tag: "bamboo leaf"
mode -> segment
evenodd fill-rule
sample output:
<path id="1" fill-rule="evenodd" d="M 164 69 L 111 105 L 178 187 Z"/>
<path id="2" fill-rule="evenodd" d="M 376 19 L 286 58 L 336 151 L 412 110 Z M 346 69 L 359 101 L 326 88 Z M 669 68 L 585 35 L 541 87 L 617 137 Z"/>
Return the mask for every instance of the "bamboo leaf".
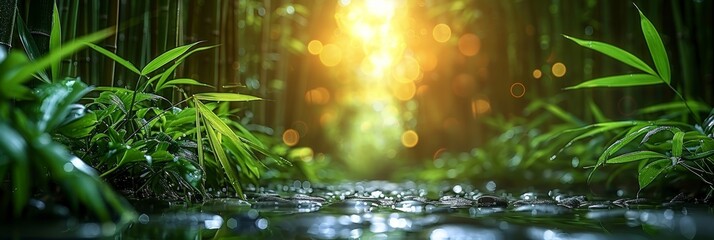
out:
<path id="1" fill-rule="evenodd" d="M 640 187 L 640 191 L 646 187 L 670 165 L 671 161 L 668 159 L 661 159 L 650 163 L 646 165 L 646 166 L 639 170 L 638 180 Z"/>
<path id="2" fill-rule="evenodd" d="M 630 133 L 626 135 L 609 146 L 608 146 L 598 160 L 596 165 L 601 165 L 612 155 L 633 141 L 637 138 L 647 133 L 654 126 L 645 125 L 641 125 L 637 131 Z"/>
<path id="3" fill-rule="evenodd" d="M 667 156 L 663 154 L 657 152 L 649 151 L 635 151 L 637 152 L 632 152 L 620 155 L 616 157 L 608 159 L 605 163 L 625 163 L 644 160 L 649 159 L 653 159 L 657 158 L 662 159 L 667 159 Z"/>
<path id="4" fill-rule="evenodd" d="M 28 59 L 33 62 L 42 57 L 42 55 L 39 50 L 32 36 L 24 22 L 21 16 L 17 16 L 17 24 L 18 34 L 27 54 Z M 40 69 L 43 71 L 38 71 L 38 79 L 49 84 L 51 80 L 44 70 L 46 66 Z M 30 76 L 35 73 L 33 71 Z"/>
<path id="5" fill-rule="evenodd" d="M 54 62 L 60 61 L 67 56 L 70 55 L 84 47 L 86 42 L 95 42 L 105 38 L 113 34 L 112 28 L 108 28 L 79 38 L 71 42 L 66 44 L 58 51 L 54 51 L 30 64 L 28 64 L 21 69 L 12 76 L 10 78 L 9 82 L 14 82 L 31 77 L 34 73 L 42 71 Z"/>
<path id="6" fill-rule="evenodd" d="M 708 112 L 713 108 L 707 104 L 703 102 L 692 100 L 688 100 L 686 104 L 681 101 L 672 102 L 668 102 L 661 104 L 653 105 L 639 110 L 638 113 L 642 114 L 646 114 L 659 112 L 663 112 L 680 111 L 684 112 L 688 111 L 687 106 L 688 104 L 692 109 L 693 111 L 698 112 Z"/>
<path id="7" fill-rule="evenodd" d="M 672 139 L 672 149 L 671 147 L 672 156 L 678 158 L 682 156 L 683 148 L 684 147 L 683 140 L 685 133 L 680 131 L 675 133 Z"/>
<path id="8" fill-rule="evenodd" d="M 248 95 L 233 93 L 199 93 L 194 95 L 195 98 L 199 100 L 210 101 L 232 101 L 243 102 L 248 101 L 263 100 L 260 98 Z"/>
<path id="9" fill-rule="evenodd" d="M 162 90 L 162 89 L 176 85 L 189 85 L 200 86 L 211 87 L 213 86 L 203 83 L 199 82 L 193 79 L 183 78 L 179 79 L 177 79 L 171 80 L 162 85 L 157 87 L 156 91 Z"/>
<path id="10" fill-rule="evenodd" d="M 573 41 L 581 46 L 591 49 L 604 54 L 617 60 L 628 65 L 636 68 L 652 75 L 657 75 L 655 71 L 648 65 L 643 61 L 632 54 L 624 50 L 612 45 L 606 43 L 594 41 L 583 40 L 569 36 L 563 35 L 564 37 Z"/>
<path id="11" fill-rule="evenodd" d="M 638 8 L 641 20 L 641 27 L 646 41 L 656 68 L 662 80 L 668 84 L 670 84 L 671 77 L 669 60 L 661 38 L 660 38 L 659 34 L 654 26 Z"/>
<path id="12" fill-rule="evenodd" d="M 656 76 L 648 74 L 629 74 L 627 75 L 622 75 L 606 77 L 590 80 L 574 86 L 566 88 L 567 90 L 574 89 L 588 88 L 601 87 L 625 87 L 638 86 L 651 85 L 663 83 L 663 80 Z"/>
<path id="13" fill-rule="evenodd" d="M 234 188 L 241 198 L 243 198 L 242 188 L 239 183 L 239 178 L 238 174 L 230 162 L 223 149 L 221 141 L 219 137 L 214 130 L 210 127 L 205 127 L 208 135 L 209 142 L 214 150 L 213 152 L 215 156 L 219 161 L 223 168 L 225 173 L 228 178 L 231 185 Z M 198 107 L 200 112 L 209 111 L 205 106 L 201 104 L 196 106 Z"/>
<path id="14" fill-rule="evenodd" d="M 61 49 L 61 28 L 60 23 L 59 14 L 56 3 L 55 3 L 53 7 L 53 14 L 52 27 L 50 35 L 49 50 L 52 51 L 57 51 Z M 60 65 L 61 61 L 56 61 L 51 64 L 51 70 L 52 80 L 56 81 L 60 79 L 61 70 Z"/>
<path id="15" fill-rule="evenodd" d="M 98 52 L 102 54 L 125 67 L 135 73 L 141 75 L 140 71 L 130 62 L 120 57 L 112 52 L 105 49 L 97 45 L 90 43 L 86 43 L 86 45 Z"/>
<path id="16" fill-rule="evenodd" d="M 201 47 L 197 48 L 191 51 L 184 55 L 175 62 L 170 68 L 163 72 L 160 76 L 161 76 L 156 86 L 163 86 L 165 81 L 170 77 L 174 71 L 183 61 L 186 58 L 197 52 L 207 50 L 219 46 L 217 45 L 211 45 L 213 46 Z M 155 89 L 156 92 L 159 89 Z"/>
<path id="17" fill-rule="evenodd" d="M 194 43 L 178 47 L 165 52 L 152 60 L 141 70 L 141 75 L 145 76 L 158 69 L 168 63 L 178 58 L 188 51 L 192 47 L 199 43 L 199 42 Z"/>

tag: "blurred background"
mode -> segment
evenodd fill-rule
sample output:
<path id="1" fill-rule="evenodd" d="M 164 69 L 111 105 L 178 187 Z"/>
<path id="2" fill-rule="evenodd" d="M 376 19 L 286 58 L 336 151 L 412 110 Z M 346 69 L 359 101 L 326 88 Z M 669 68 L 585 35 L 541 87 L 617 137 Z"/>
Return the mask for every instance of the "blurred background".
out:
<path id="1" fill-rule="evenodd" d="M 530 143 L 539 133 L 556 130 L 564 121 L 574 126 L 596 122 L 599 116 L 615 121 L 648 115 L 641 108 L 670 101 L 677 97 L 663 85 L 621 89 L 562 90 L 586 80 L 638 71 L 604 55 L 581 47 L 565 38 L 563 34 L 583 39 L 603 41 L 622 48 L 652 64 L 634 3 L 646 14 L 661 34 L 672 64 L 672 81 L 688 99 L 711 104 L 714 100 L 712 76 L 712 0 L 657 1 L 470 0 L 450 1 L 428 0 L 179 0 L 132 1 L 122 0 L 64 0 L 59 2 L 63 26 L 72 26 L 63 37 L 69 39 L 118 24 L 118 33 L 101 44 L 141 67 L 160 53 L 180 45 L 198 41 L 220 46 L 190 58 L 177 73 L 216 86 L 216 91 L 248 93 L 267 100 L 237 107 L 245 108 L 238 117 L 253 130 L 277 139 L 289 147 L 305 147 L 308 157 L 303 161 L 326 162 L 325 166 L 340 170 L 344 176 L 360 179 L 384 179 L 409 173 L 408 169 L 445 166 L 452 171 L 439 171 L 443 178 L 473 177 L 489 171 L 489 166 L 498 164 L 526 167 L 534 163 L 552 161 L 555 155 L 545 154 L 535 155 L 527 149 L 541 147 Z M 131 86 L 130 72 L 95 52 L 85 51 L 63 64 L 93 85 Z M 51 6 L 39 1 L 29 1 L 21 14 L 45 10 L 51 16 Z M 568 158 L 563 167 L 581 168 L 586 159 L 572 160 Z M 459 162 L 474 158 L 486 159 L 463 168 Z M 211 90 L 195 87 L 184 90 L 195 92 Z M 34 18 L 28 18 L 28 27 L 32 29 Z M 175 100 L 182 98 L 180 93 L 174 93 Z"/>

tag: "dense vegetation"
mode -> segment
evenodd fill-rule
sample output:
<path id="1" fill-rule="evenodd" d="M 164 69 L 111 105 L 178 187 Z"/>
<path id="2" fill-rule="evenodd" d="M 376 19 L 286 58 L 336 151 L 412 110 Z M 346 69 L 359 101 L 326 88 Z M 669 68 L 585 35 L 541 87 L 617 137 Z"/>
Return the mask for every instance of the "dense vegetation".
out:
<path id="1" fill-rule="evenodd" d="M 311 37 L 330 34 L 323 18 L 335 3 L 303 1 L 270 5 L 271 1 L 1 1 L 0 23 L 0 207 L 3 220 L 40 217 L 36 202 L 45 202 L 68 207 L 76 217 L 126 223 L 137 217 L 125 198 L 196 202 L 216 197 L 245 197 L 244 188 L 276 181 L 300 179 L 318 182 L 349 180 L 348 157 L 339 155 L 340 130 L 319 134 L 324 118 L 330 117 L 329 96 L 317 102 L 310 93 L 316 89 L 336 89 L 346 82 L 328 80 L 342 76 L 335 68 L 325 71 L 312 60 L 304 60 Z M 626 24 L 621 29 L 608 20 L 610 10 L 625 6 L 608 2 L 573 3 L 456 1 L 409 8 L 412 12 L 428 16 L 424 27 L 440 21 L 453 26 L 454 35 L 474 33 L 482 37 L 481 53 L 471 58 L 458 53 L 458 41 L 447 41 L 427 57 L 442 61 L 433 70 L 421 72 L 420 93 L 397 103 L 397 108 L 413 118 L 403 124 L 424 133 L 418 146 L 391 155 L 392 176 L 376 176 L 400 180 L 470 182 L 480 186 L 493 180 L 504 188 L 574 188 L 587 185 L 596 192 L 635 188 L 634 194 L 649 190 L 654 196 L 669 197 L 684 191 L 708 203 L 714 193 L 714 115 L 711 82 L 711 31 L 694 31 L 712 22 L 701 9 L 711 8 L 711 1 L 682 3 L 654 1 L 639 4 L 644 11 L 616 13 Z M 547 8 L 551 16 L 517 15 L 519 8 Z M 577 22 L 560 7 L 587 13 Z M 655 13 L 671 6 L 672 21 Z M 592 51 L 565 55 L 579 45 Z M 503 29 L 485 25 L 503 19 Z M 625 64 L 599 63 L 611 58 Z M 513 94 L 514 86 L 522 86 L 522 94 Z M 344 110 L 342 118 L 350 119 L 349 110 Z M 618 88 L 598 91 L 584 88 Z M 624 33 L 625 41 L 613 36 Z M 563 81 L 567 64 L 568 82 Z M 600 37 L 604 42 L 585 40 Z M 586 38 L 578 37 L 584 27 Z"/>

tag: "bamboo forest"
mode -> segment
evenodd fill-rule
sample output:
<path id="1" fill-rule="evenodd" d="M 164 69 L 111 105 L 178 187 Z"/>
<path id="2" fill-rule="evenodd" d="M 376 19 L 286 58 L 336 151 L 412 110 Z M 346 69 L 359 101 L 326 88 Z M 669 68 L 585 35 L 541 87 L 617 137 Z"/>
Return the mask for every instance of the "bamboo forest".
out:
<path id="1" fill-rule="evenodd" d="M 714 32 L 714 0 L 133 0 L 0 0 L 0 239 L 606 239 L 714 239 Z"/>

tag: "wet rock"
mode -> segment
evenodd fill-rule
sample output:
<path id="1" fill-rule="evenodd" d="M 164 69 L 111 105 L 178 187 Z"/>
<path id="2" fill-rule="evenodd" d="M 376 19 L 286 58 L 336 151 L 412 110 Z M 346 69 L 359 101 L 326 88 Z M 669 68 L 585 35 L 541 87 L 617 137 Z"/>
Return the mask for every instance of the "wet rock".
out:
<path id="1" fill-rule="evenodd" d="M 560 205 L 571 209 L 576 208 L 583 206 L 587 203 L 587 198 L 584 196 L 575 196 L 571 197 L 569 197 L 555 198 L 559 205 Z"/>
<path id="2" fill-rule="evenodd" d="M 326 201 L 326 199 L 321 197 L 305 195 L 306 194 L 296 194 L 292 196 L 287 199 L 294 200 L 305 200 L 323 203 L 327 202 Z"/>
<path id="3" fill-rule="evenodd" d="M 524 205 L 517 207 L 512 211 L 517 212 L 524 212 L 529 213 L 534 216 L 544 216 L 557 215 L 569 212 L 571 210 L 562 206 L 551 204 L 532 204 L 530 205 Z"/>
<path id="4" fill-rule="evenodd" d="M 426 203 L 424 202 L 413 200 L 403 200 L 405 201 L 398 202 L 392 207 L 395 209 L 404 212 L 416 213 L 420 213 L 425 211 L 425 209 Z"/>
<path id="5" fill-rule="evenodd" d="M 588 209 L 595 210 L 606 209 L 610 209 L 613 207 L 609 204 L 604 203 L 601 203 L 597 204 L 593 204 L 588 206 Z"/>
<path id="6" fill-rule="evenodd" d="M 506 207 L 508 206 L 508 202 L 504 199 L 499 197 L 487 195 L 483 195 L 483 196 L 478 197 L 475 202 L 475 205 L 479 207 Z"/>
<path id="7" fill-rule="evenodd" d="M 434 203 L 442 205 L 448 205 L 452 208 L 468 208 L 472 206 L 473 205 L 473 201 L 465 198 L 453 196 L 443 196 L 436 202 Z"/>
<path id="8" fill-rule="evenodd" d="M 553 200 L 549 199 L 538 199 L 534 200 L 517 200 L 513 202 L 512 201 L 512 205 L 516 207 L 528 205 L 553 205 L 557 204 L 557 202 Z"/>
<path id="9" fill-rule="evenodd" d="M 642 205 L 646 205 L 650 201 L 644 198 L 636 198 L 632 199 L 622 198 L 623 199 L 618 199 L 612 202 L 614 205 L 625 208 L 633 206 Z"/>

